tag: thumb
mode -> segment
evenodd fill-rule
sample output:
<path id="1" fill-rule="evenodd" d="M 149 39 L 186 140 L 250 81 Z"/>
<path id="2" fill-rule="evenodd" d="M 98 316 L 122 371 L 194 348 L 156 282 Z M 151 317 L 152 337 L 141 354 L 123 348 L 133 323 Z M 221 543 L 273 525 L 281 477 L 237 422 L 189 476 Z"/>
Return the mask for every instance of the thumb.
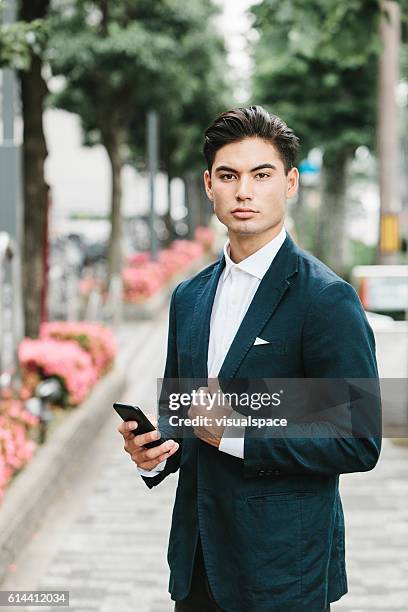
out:
<path id="1" fill-rule="evenodd" d="M 218 378 L 208 378 L 208 392 L 212 395 L 220 392 L 221 390 L 219 384 Z"/>

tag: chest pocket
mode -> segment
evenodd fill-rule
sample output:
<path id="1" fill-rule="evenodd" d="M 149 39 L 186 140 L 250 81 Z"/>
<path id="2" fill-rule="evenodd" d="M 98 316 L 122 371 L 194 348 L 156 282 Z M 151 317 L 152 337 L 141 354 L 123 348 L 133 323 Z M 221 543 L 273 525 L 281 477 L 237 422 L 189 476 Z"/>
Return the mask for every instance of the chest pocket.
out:
<path id="1" fill-rule="evenodd" d="M 269 337 L 261 332 L 260 337 L 268 342 L 260 344 L 254 344 L 249 348 L 236 376 L 251 377 L 256 379 L 280 377 L 284 378 L 302 376 L 301 354 L 299 343 L 289 338 Z"/>
<path id="2" fill-rule="evenodd" d="M 255 344 L 251 346 L 250 350 L 251 352 L 256 351 L 261 354 L 265 351 L 265 355 L 270 353 L 278 355 L 286 355 L 288 352 L 288 346 L 286 342 L 282 339 L 272 339 L 267 341 L 267 343 Z"/>

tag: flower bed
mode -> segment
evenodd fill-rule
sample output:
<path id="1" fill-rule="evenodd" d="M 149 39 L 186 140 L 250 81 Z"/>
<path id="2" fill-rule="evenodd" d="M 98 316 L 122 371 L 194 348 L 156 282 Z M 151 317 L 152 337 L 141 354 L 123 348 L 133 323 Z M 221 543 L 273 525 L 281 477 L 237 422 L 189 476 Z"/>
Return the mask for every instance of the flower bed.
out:
<path id="1" fill-rule="evenodd" d="M 75 342 L 90 355 L 98 376 L 102 376 L 109 371 L 113 364 L 116 352 L 116 342 L 112 330 L 100 324 L 85 322 L 52 322 L 42 324 L 40 331 L 40 338 L 44 339 L 67 340 L 71 340 Z"/>
<path id="2" fill-rule="evenodd" d="M 211 228 L 200 226 L 195 230 L 195 240 L 175 240 L 169 247 L 158 252 L 157 260 L 153 261 L 149 251 L 140 251 L 127 256 L 122 273 L 124 303 L 144 305 L 151 298 L 159 295 L 161 290 L 177 275 L 189 270 L 192 264 L 210 252 L 216 236 Z M 108 289 L 101 280 L 95 278 L 88 274 L 80 283 L 80 292 L 85 301 L 94 290 L 102 296 L 102 301 L 106 302 L 108 295 Z"/>
<path id="3" fill-rule="evenodd" d="M 151 261 L 149 252 L 141 252 L 130 255 L 127 259 L 127 264 L 123 271 L 123 282 L 124 288 L 123 293 L 125 302 L 137 304 L 141 304 L 156 294 L 176 275 L 190 268 L 193 262 L 202 258 L 207 247 L 203 244 L 210 239 L 209 233 L 199 236 L 202 241 L 175 240 L 170 247 L 159 251 L 157 261 Z"/>
<path id="4" fill-rule="evenodd" d="M 99 378 L 112 366 L 116 350 L 115 340 L 111 331 L 102 325 L 83 322 L 57 322 L 43 325 L 38 339 L 27 338 L 22 341 L 19 348 L 19 357 L 23 373 L 23 380 L 26 393 L 33 394 L 38 382 L 44 378 L 55 377 L 61 382 L 63 390 L 63 405 L 75 406 L 83 402 Z"/>
<path id="5" fill-rule="evenodd" d="M 30 460 L 35 450 L 37 445 L 30 437 L 29 433 L 31 427 L 38 425 L 38 418 L 27 411 L 22 400 L 11 397 L 4 396 L 0 398 L 0 501 L 2 500 L 6 486 L 14 475 Z"/>

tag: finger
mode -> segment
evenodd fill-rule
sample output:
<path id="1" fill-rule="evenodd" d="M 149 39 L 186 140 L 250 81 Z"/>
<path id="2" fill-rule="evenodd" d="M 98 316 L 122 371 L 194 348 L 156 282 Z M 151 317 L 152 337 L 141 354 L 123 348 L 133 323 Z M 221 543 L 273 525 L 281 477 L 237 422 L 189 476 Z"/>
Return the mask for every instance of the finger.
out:
<path id="1" fill-rule="evenodd" d="M 130 438 L 134 436 L 133 430 L 137 429 L 138 425 L 138 423 L 134 421 L 131 421 L 127 422 L 123 422 L 119 425 L 117 429 L 119 433 L 120 433 L 126 438 Z"/>
<path id="2" fill-rule="evenodd" d="M 142 454 L 142 459 L 146 461 L 156 459 L 162 455 L 165 454 L 174 448 L 176 444 L 178 449 L 178 444 L 172 440 L 168 440 L 157 446 L 152 448 L 146 449 Z"/>
<path id="3" fill-rule="evenodd" d="M 136 436 L 132 434 L 127 434 L 124 438 L 124 450 L 130 454 L 132 454 L 136 452 L 140 452 L 141 448 L 143 448 L 143 446 L 141 447 L 136 441 Z"/>
<path id="4" fill-rule="evenodd" d="M 157 430 L 154 432 L 150 432 L 146 434 L 143 434 L 136 436 L 132 434 L 127 434 L 128 437 L 124 437 L 125 442 L 124 446 L 124 450 L 132 454 L 138 452 L 140 453 L 145 447 L 144 445 L 150 442 L 158 439 L 157 434 L 158 434 Z"/>
<path id="5" fill-rule="evenodd" d="M 160 432 L 158 430 L 154 430 L 145 434 L 142 434 L 134 436 L 134 440 L 133 441 L 136 447 L 142 447 L 146 444 L 153 441 L 158 440 L 161 436 Z"/>
<path id="6" fill-rule="evenodd" d="M 172 449 L 166 453 L 164 453 L 154 460 L 150 462 L 146 462 L 149 467 L 146 469 L 153 469 L 157 467 L 161 462 L 166 460 L 176 453 L 178 449 L 178 446 Z"/>
<path id="7" fill-rule="evenodd" d="M 139 465 L 144 469 L 151 469 L 157 466 L 157 465 L 177 452 L 179 445 L 178 443 L 174 443 L 174 444 L 171 448 L 167 448 L 164 453 L 161 448 L 165 444 L 150 450 L 156 450 L 156 448 L 160 448 L 161 450 L 160 454 L 154 459 L 146 460 L 139 461 Z"/>
<path id="8" fill-rule="evenodd" d="M 211 395 L 220 391 L 220 387 L 219 385 L 218 378 L 208 378 L 208 390 Z"/>
<path id="9" fill-rule="evenodd" d="M 203 404 L 197 406 L 190 406 L 187 413 L 188 418 L 192 419 L 198 416 L 208 416 L 208 411 L 205 405 Z"/>
<path id="10" fill-rule="evenodd" d="M 198 407 L 205 405 L 205 399 L 206 395 L 208 392 L 208 387 L 199 387 L 196 391 L 196 395 L 193 396 L 193 400 L 191 404 L 191 406 Z"/>

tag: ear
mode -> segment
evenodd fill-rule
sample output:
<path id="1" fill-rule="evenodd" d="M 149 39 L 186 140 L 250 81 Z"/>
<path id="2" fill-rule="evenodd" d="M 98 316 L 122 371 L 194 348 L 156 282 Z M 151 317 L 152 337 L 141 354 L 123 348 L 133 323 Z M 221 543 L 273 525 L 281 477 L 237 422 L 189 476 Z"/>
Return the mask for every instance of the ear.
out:
<path id="1" fill-rule="evenodd" d="M 299 185 L 299 173 L 298 169 L 295 167 L 288 172 L 287 183 L 287 192 L 286 194 L 287 198 L 291 198 L 297 193 Z"/>
<path id="2" fill-rule="evenodd" d="M 210 174 L 208 170 L 205 170 L 203 177 L 204 178 L 204 182 L 206 193 L 211 202 L 212 201 L 213 201 L 212 187 L 212 183 Z"/>

